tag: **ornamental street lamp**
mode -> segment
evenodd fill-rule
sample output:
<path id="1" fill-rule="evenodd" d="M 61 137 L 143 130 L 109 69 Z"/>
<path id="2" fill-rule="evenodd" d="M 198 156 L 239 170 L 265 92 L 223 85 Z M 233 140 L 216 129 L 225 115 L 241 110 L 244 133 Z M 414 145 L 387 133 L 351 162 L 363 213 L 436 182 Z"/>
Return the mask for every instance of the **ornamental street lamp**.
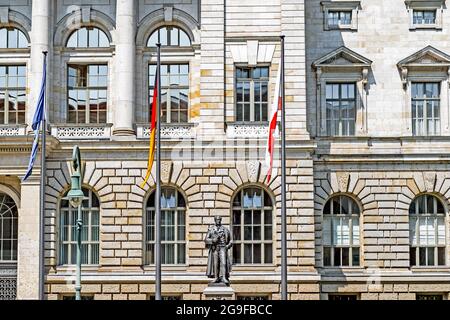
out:
<path id="1" fill-rule="evenodd" d="M 75 146 L 73 150 L 72 167 L 71 184 L 71 188 L 67 196 L 67 200 L 68 199 L 72 207 L 78 209 L 77 222 L 77 246 L 76 269 L 76 284 L 75 288 L 76 292 L 76 300 L 81 300 L 81 252 L 82 230 L 83 225 L 82 216 L 82 204 L 85 199 L 82 189 L 83 174 L 81 164 L 81 153 L 79 147 Z"/>

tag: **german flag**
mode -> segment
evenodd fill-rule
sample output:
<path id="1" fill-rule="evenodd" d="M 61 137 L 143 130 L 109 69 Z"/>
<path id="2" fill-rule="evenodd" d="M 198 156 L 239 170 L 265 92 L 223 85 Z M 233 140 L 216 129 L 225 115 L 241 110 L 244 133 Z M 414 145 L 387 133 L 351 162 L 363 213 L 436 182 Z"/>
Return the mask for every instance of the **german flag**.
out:
<path id="1" fill-rule="evenodd" d="M 146 176 L 140 188 L 144 188 L 150 177 L 154 161 L 155 156 L 156 142 L 157 125 L 158 95 L 159 89 L 158 91 L 159 82 L 158 84 L 159 75 L 157 70 L 155 77 L 155 81 L 151 111 L 150 135 L 150 146 L 148 160 L 148 167 L 147 171 Z"/>

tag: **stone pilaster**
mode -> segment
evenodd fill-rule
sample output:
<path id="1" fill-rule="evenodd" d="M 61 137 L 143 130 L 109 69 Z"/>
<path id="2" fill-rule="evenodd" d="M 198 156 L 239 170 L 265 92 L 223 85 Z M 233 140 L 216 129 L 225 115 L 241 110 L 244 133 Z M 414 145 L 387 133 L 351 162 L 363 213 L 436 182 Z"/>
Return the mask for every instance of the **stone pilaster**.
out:
<path id="1" fill-rule="evenodd" d="M 309 140 L 309 134 L 306 127 L 306 84 L 305 53 L 305 38 L 304 11 L 304 0 L 281 0 L 281 32 L 285 37 L 285 57 L 286 75 L 285 79 L 286 83 L 286 116 L 287 120 L 286 127 L 287 139 L 292 140 Z"/>
<path id="2" fill-rule="evenodd" d="M 28 183 L 23 183 L 21 187 L 21 202 L 19 210 L 18 233 L 18 279 L 17 298 L 20 300 L 26 300 L 39 299 L 39 254 L 40 250 L 39 237 L 40 228 L 39 217 L 39 204 L 40 187 L 40 183 L 39 179 L 30 179 Z"/>
<path id="3" fill-rule="evenodd" d="M 117 28 L 116 59 L 116 79 L 120 79 L 116 84 L 116 93 L 117 97 L 114 106 L 114 135 L 119 136 L 125 136 L 134 135 L 133 123 L 134 119 L 135 89 L 135 83 L 134 79 L 135 75 L 136 53 L 135 39 L 136 33 L 136 5 L 135 0 L 117 0 L 117 13 L 116 22 Z"/>
<path id="4" fill-rule="evenodd" d="M 50 26 L 51 9 L 50 0 L 32 1 L 32 20 L 31 43 L 31 63 L 30 86 L 30 90 L 27 113 L 27 123 L 31 125 L 35 111 L 37 101 L 39 97 L 41 84 L 43 75 L 43 52 L 45 51 L 50 52 L 50 39 L 52 33 Z M 48 84 L 46 88 L 51 88 Z"/>
<path id="5" fill-rule="evenodd" d="M 224 69 L 225 57 L 224 47 L 225 23 L 224 0 L 205 0 L 201 2 L 202 28 L 202 53 L 201 62 L 200 99 L 202 107 L 200 111 L 201 122 L 200 123 L 202 135 L 207 139 L 211 137 L 223 136 L 224 132 L 224 77 L 225 73 Z"/>

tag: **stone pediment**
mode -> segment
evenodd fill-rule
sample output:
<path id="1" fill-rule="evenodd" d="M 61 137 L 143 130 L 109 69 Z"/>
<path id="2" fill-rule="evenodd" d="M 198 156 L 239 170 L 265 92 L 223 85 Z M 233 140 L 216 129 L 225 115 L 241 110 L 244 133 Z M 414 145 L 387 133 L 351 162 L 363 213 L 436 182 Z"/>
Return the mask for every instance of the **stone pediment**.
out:
<path id="1" fill-rule="evenodd" d="M 435 66 L 437 67 L 442 66 L 446 66 L 446 67 L 450 66 L 450 56 L 443 52 L 431 46 L 429 46 L 421 50 L 404 59 L 398 63 L 399 68 L 406 68 L 414 66 L 418 67 L 423 66 Z"/>
<path id="2" fill-rule="evenodd" d="M 366 68 L 371 67 L 372 61 L 353 51 L 344 46 L 339 48 L 320 58 L 313 63 L 313 68 L 317 69 L 323 67 L 361 67 Z"/>

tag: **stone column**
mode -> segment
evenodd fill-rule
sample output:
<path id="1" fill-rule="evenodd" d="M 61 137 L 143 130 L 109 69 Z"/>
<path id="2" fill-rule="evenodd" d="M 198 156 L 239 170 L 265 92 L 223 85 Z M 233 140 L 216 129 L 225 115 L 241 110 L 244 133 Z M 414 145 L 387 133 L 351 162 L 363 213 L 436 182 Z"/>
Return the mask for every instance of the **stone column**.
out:
<path id="1" fill-rule="evenodd" d="M 116 73 L 116 98 L 114 108 L 114 135 L 119 136 L 128 136 L 136 134 L 133 128 L 134 115 L 135 93 L 135 80 L 136 48 L 135 44 L 136 28 L 136 0 L 117 0 L 117 16 L 116 20 L 117 30 L 116 53 L 115 59 Z"/>
<path id="2" fill-rule="evenodd" d="M 18 211 L 18 256 L 17 277 L 18 281 L 17 286 L 17 299 L 22 300 L 39 300 L 39 269 L 40 255 L 39 234 L 40 230 L 39 211 L 39 205 L 40 197 L 40 182 L 37 176 L 35 178 L 31 177 L 28 182 L 22 184 L 21 189 L 21 200 L 20 207 Z"/>
<path id="3" fill-rule="evenodd" d="M 32 3 L 32 19 L 31 42 L 31 55 L 29 83 L 30 92 L 29 95 L 27 113 L 27 123 L 31 126 L 38 98 L 39 98 L 40 90 L 43 74 L 43 56 L 42 52 L 46 51 L 50 53 L 50 39 L 52 33 L 50 28 L 51 6 L 51 0 L 34 0 Z M 49 90 L 50 86 L 48 81 L 47 89 Z"/>

